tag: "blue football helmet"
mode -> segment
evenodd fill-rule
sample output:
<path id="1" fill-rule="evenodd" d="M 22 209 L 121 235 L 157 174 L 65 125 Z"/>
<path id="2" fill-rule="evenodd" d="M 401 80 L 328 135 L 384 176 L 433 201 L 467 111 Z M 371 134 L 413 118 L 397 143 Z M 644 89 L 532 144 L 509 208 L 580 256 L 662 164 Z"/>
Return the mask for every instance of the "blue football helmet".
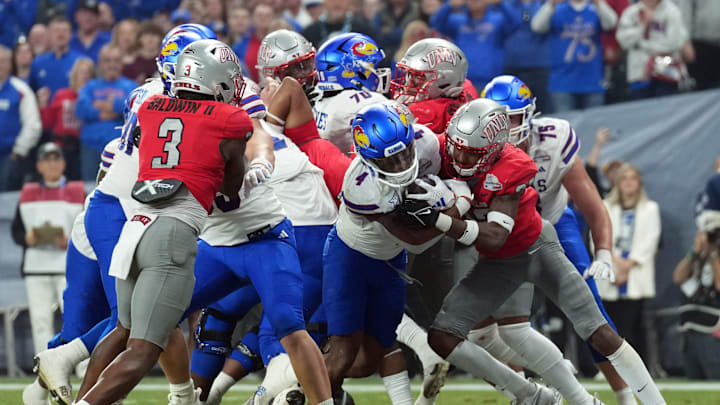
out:
<path id="1" fill-rule="evenodd" d="M 171 85 L 175 75 L 175 66 L 178 57 L 185 47 L 191 43 L 203 39 L 217 39 L 216 34 L 206 26 L 199 24 L 190 23 L 180 25 L 169 31 L 165 36 L 161 44 L 161 50 L 160 54 L 156 59 L 158 70 L 166 92 L 171 95 Z"/>
<path id="2" fill-rule="evenodd" d="M 529 135 L 531 127 L 531 120 L 535 113 L 535 98 L 527 85 L 515 76 L 506 75 L 496 77 L 487 84 L 481 93 L 481 97 L 491 99 L 506 107 L 511 123 L 510 135 L 508 142 L 514 145 L 521 143 Z M 512 118 L 518 116 L 522 118 Z"/>
<path id="3" fill-rule="evenodd" d="M 317 88 L 330 91 L 348 89 L 366 90 L 375 92 L 384 93 L 388 91 L 390 76 L 390 68 L 375 68 L 386 56 L 373 39 L 363 34 L 357 33 L 347 33 L 335 37 L 325 42 L 317 52 L 315 61 L 319 78 Z"/>
<path id="4" fill-rule="evenodd" d="M 355 150 L 364 162 L 378 173 L 378 181 L 392 187 L 398 188 L 405 187 L 414 182 L 418 174 L 418 162 L 415 151 L 414 142 L 414 130 L 409 117 L 400 110 L 391 105 L 381 104 L 364 107 L 357 113 L 351 124 L 353 139 Z"/>

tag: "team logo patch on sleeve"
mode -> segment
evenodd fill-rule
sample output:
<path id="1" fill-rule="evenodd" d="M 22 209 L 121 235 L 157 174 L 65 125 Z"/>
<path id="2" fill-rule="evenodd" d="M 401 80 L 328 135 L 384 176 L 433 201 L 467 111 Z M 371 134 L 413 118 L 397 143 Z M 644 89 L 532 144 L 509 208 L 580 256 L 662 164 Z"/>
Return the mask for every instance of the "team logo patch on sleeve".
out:
<path id="1" fill-rule="evenodd" d="M 499 180 L 494 174 L 490 173 L 486 177 L 483 184 L 483 188 L 490 191 L 500 191 L 504 188 L 502 184 Z"/>

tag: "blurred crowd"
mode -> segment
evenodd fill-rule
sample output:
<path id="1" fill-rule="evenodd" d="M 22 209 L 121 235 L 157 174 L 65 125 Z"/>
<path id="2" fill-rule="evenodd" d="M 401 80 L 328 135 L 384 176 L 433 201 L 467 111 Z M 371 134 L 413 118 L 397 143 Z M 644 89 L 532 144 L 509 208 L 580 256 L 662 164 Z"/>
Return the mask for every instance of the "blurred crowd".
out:
<path id="1" fill-rule="evenodd" d="M 66 178 L 93 181 L 104 143 L 119 135 L 125 98 L 130 91 L 156 72 L 155 58 L 159 53 L 163 36 L 171 27 L 187 22 L 203 23 L 217 32 L 219 39 L 230 44 L 243 61 L 245 74 L 258 83 L 257 54 L 264 35 L 281 28 L 299 31 L 317 47 L 325 40 L 339 33 L 354 31 L 371 35 L 387 54 L 383 63 L 392 67 L 412 43 L 428 36 L 443 36 L 453 41 L 466 53 L 470 63 L 468 77 L 479 90 L 493 77 L 505 73 L 521 77 L 536 93 L 540 110 L 546 114 L 622 101 L 666 95 L 684 91 L 717 87 L 720 82 L 720 72 L 712 63 L 720 53 L 720 2 L 712 0 L 365 0 L 152 0 L 140 1 L 102 0 L 0 0 L 0 120 L 6 125 L 0 140 L 0 190 L 18 190 L 24 181 L 36 176 L 32 151 L 45 140 L 57 143 L 68 158 Z"/>

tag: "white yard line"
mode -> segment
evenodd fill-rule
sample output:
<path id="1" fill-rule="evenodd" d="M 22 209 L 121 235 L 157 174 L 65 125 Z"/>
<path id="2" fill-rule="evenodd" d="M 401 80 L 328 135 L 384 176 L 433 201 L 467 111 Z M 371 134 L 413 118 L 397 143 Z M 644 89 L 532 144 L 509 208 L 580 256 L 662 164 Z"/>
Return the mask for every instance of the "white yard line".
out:
<path id="1" fill-rule="evenodd" d="M 656 385 L 662 390 L 677 391 L 720 391 L 720 382 L 660 382 Z M 487 384 L 473 383 L 448 383 L 443 388 L 444 391 L 457 391 L 478 392 L 493 391 L 494 389 Z M 351 383 L 343 385 L 348 392 L 365 392 L 369 393 L 378 392 L 385 392 L 385 387 L 381 384 L 356 384 Z M 166 391 L 168 388 L 167 384 L 147 383 L 149 384 L 141 384 L 134 389 L 137 391 Z M 597 383 L 593 382 L 583 384 L 584 387 L 590 391 L 609 391 L 610 387 L 605 383 Z M 0 391 L 5 391 L 22 390 L 27 384 L 13 383 L 4 383 L 0 381 Z M 230 389 L 234 392 L 252 392 L 257 388 L 257 384 L 237 384 Z M 421 390 L 421 384 L 412 384 L 412 390 Z"/>

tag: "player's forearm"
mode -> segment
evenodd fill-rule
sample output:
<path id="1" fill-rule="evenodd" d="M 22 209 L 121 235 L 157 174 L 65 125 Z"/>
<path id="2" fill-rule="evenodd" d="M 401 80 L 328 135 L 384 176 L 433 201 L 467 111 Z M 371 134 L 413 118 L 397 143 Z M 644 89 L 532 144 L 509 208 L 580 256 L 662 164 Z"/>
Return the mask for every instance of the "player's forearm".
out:
<path id="1" fill-rule="evenodd" d="M 482 222 L 471 220 L 464 220 L 447 216 L 445 218 L 450 218 L 451 222 L 450 228 L 444 233 L 447 235 L 468 246 L 475 246 L 483 250 L 490 251 L 496 251 L 502 247 L 509 235 L 508 231 L 499 225 L 493 222 Z M 447 219 L 439 219 L 436 227 L 443 228 L 442 224 Z"/>
<path id="2" fill-rule="evenodd" d="M 270 162 L 274 167 L 275 161 L 273 145 L 273 141 L 270 135 L 257 123 L 253 119 L 253 135 L 247 143 L 245 150 L 245 156 L 249 162 L 260 159 Z"/>
<path id="3" fill-rule="evenodd" d="M 686 255 L 676 267 L 673 273 L 673 281 L 676 285 L 680 285 L 690 278 L 692 271 L 691 272 L 692 266 L 692 259 Z"/>

